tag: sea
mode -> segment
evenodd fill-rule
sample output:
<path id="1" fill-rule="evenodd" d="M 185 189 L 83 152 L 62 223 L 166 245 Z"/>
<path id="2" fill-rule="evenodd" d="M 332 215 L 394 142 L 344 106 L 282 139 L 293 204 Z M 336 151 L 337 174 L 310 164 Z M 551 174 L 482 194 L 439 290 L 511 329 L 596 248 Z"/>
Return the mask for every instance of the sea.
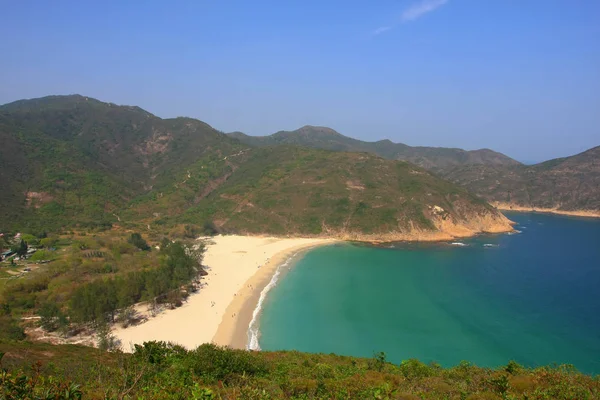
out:
<path id="1" fill-rule="evenodd" d="M 512 360 L 529 367 L 570 363 L 586 374 L 600 374 L 600 220 L 531 213 L 505 213 L 515 223 L 516 232 L 511 234 L 483 235 L 470 239 L 428 244 L 391 243 L 380 246 L 346 243 L 320 247 L 298 255 L 282 266 L 264 292 L 249 331 L 249 347 L 267 350 L 288 350 L 370 357 L 384 351 L 388 360 L 397 364 L 414 357 L 426 363 L 435 362 L 445 367 L 454 366 L 465 360 L 482 367 L 500 367 Z"/>

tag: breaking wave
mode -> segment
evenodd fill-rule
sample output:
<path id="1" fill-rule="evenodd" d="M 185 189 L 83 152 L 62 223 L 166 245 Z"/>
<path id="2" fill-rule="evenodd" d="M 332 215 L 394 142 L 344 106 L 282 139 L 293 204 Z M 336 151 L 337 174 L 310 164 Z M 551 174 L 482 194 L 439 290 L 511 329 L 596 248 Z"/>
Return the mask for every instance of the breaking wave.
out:
<path id="1" fill-rule="evenodd" d="M 252 319 L 249 325 L 248 332 L 248 342 L 246 346 L 246 350 L 261 350 L 258 340 L 260 336 L 259 323 L 259 316 L 261 312 L 263 303 L 268 293 L 278 282 L 282 267 L 288 266 L 292 260 L 298 253 L 295 253 L 282 264 L 278 266 L 270 281 L 262 290 L 256 307 L 253 312 Z"/>

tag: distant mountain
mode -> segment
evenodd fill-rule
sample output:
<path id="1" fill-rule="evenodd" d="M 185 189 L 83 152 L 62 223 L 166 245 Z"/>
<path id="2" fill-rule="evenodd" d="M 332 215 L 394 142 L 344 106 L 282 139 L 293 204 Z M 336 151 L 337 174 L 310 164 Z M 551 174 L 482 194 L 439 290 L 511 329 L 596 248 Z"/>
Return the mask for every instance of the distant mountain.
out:
<path id="1" fill-rule="evenodd" d="M 50 230 L 63 226 L 119 223 L 132 228 L 154 226 L 169 230 L 185 224 L 199 226 L 211 220 L 220 229 L 229 232 L 264 233 L 288 235 L 327 235 L 364 239 L 405 239 L 446 238 L 486 231 L 510 230 L 508 220 L 492 207 L 461 188 L 409 163 L 382 159 L 376 155 L 309 149 L 283 144 L 264 148 L 251 148 L 197 120 L 187 118 L 161 119 L 137 107 L 120 106 L 77 95 L 17 101 L 0 107 L 0 180 L 2 207 L 0 211 L 0 229 Z M 337 136 L 334 132 L 319 128 L 323 138 Z"/>
<path id="2" fill-rule="evenodd" d="M 344 136 L 332 129 L 324 127 L 305 126 L 295 131 L 281 131 L 268 136 L 250 136 L 240 132 L 235 132 L 228 134 L 243 143 L 253 146 L 271 146 L 284 144 L 318 148 L 335 151 L 364 152 L 371 152 L 387 159 L 408 161 L 421 167 L 435 171 L 461 165 L 478 165 L 513 166 L 522 165 L 517 161 L 500 153 L 487 149 L 468 151 L 456 148 L 430 147 L 414 147 L 399 143 L 394 143 L 388 140 L 383 140 L 375 142 L 366 142 Z"/>
<path id="3" fill-rule="evenodd" d="M 501 203 L 505 206 L 511 205 L 528 208 L 536 208 L 555 209 L 561 211 L 574 211 L 581 210 L 600 211 L 600 145 L 577 155 L 555 159 L 529 166 L 504 167 L 490 166 L 459 166 L 443 172 L 442 176 L 459 184 L 489 201 Z"/>
<path id="4" fill-rule="evenodd" d="M 533 165 L 525 165 L 500 153 L 487 149 L 468 151 L 453 148 L 413 147 L 385 140 L 376 142 L 365 142 L 344 136 L 329 128 L 306 126 L 295 131 L 281 131 L 269 136 L 256 137 L 237 132 L 228 135 L 249 145 L 262 147 L 289 144 L 339 151 L 366 152 L 377 154 L 388 159 L 405 160 L 429 170 L 444 178 L 452 181 L 487 200 L 505 207 L 515 206 L 529 208 L 543 208 L 567 211 L 583 210 L 600 211 L 600 167 L 597 147 L 575 156 L 557 159 Z"/>

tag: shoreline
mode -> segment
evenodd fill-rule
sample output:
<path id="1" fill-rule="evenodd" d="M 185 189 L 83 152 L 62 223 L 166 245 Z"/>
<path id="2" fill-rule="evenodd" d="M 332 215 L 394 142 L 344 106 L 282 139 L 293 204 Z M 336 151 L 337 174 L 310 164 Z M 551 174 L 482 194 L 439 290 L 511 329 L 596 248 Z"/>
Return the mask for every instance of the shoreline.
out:
<path id="1" fill-rule="evenodd" d="M 231 347 L 237 349 L 247 349 L 249 344 L 249 338 L 248 333 L 263 292 L 272 281 L 276 273 L 291 260 L 293 261 L 306 252 L 317 247 L 337 243 L 340 241 L 325 238 L 324 242 L 296 246 L 281 252 L 272 257 L 269 262 L 253 275 L 246 283 L 245 287 L 239 291 L 229 305 L 213 339 L 212 342 L 218 345 Z"/>
<path id="2" fill-rule="evenodd" d="M 579 217 L 594 218 L 600 218 L 600 211 L 586 210 L 574 210 L 576 211 L 561 210 L 549 208 L 527 207 L 505 203 L 490 203 L 494 206 L 499 210 L 505 211 L 524 212 L 542 213 L 569 216 Z"/>
<path id="3" fill-rule="evenodd" d="M 165 310 L 154 316 L 147 318 L 144 323 L 123 328 L 115 325 L 112 330 L 113 335 L 119 340 L 123 351 L 132 351 L 133 345 L 149 341 L 173 342 L 191 350 L 202 344 L 209 343 L 240 349 L 246 349 L 249 341 L 248 332 L 262 293 L 283 264 L 292 257 L 315 247 L 342 242 L 360 242 L 374 244 L 390 242 L 442 242 L 485 234 L 505 233 L 513 230 L 509 224 L 488 225 L 486 230 L 476 227 L 458 229 L 453 225 L 444 224 L 439 231 L 424 231 L 370 235 L 357 235 L 332 231 L 328 236 L 312 237 L 286 237 L 232 235 L 201 238 L 207 245 L 203 263 L 207 268 L 208 275 L 203 277 L 200 291 L 191 295 L 181 307 L 171 310 Z"/>
<path id="4" fill-rule="evenodd" d="M 446 232 L 422 232 L 407 234 L 394 233 L 387 235 L 378 234 L 376 239 L 368 235 L 348 235 L 338 234 L 333 237 L 329 236 L 316 238 L 320 242 L 305 244 L 289 248 L 273 256 L 260 270 L 256 272 L 236 294 L 228 306 L 212 342 L 221 346 L 226 346 L 236 349 L 249 349 L 249 332 L 254 315 L 263 292 L 270 283 L 277 272 L 290 260 L 294 262 L 300 256 L 313 248 L 329 244 L 359 242 L 373 245 L 396 242 L 428 242 L 433 243 L 473 237 L 483 234 L 501 234 L 513 231 L 512 224 L 515 224 L 511 221 L 511 229 L 500 228 L 477 232 L 469 231 L 459 231 L 452 234 Z"/>
<path id="5" fill-rule="evenodd" d="M 242 236 L 231 235 L 197 239 L 206 241 L 206 249 L 203 262 L 209 274 L 201 278 L 201 288 L 198 293 L 192 294 L 182 306 L 172 310 L 166 310 L 140 324 L 123 328 L 117 325 L 113 326 L 112 333 L 121 343 L 122 350 L 127 352 L 132 351 L 133 345 L 149 341 L 162 341 L 176 343 L 188 349 L 194 349 L 203 343 L 210 343 L 241 348 L 246 346 L 247 329 L 252 317 L 253 308 L 248 311 L 249 305 L 244 306 L 247 299 L 255 299 L 255 306 L 263 289 L 268 283 L 277 269 L 286 259 L 304 249 L 339 242 L 330 238 L 282 238 L 262 236 Z M 244 330 L 241 325 L 242 320 L 248 322 Z M 243 329 L 243 337 L 239 331 Z"/>

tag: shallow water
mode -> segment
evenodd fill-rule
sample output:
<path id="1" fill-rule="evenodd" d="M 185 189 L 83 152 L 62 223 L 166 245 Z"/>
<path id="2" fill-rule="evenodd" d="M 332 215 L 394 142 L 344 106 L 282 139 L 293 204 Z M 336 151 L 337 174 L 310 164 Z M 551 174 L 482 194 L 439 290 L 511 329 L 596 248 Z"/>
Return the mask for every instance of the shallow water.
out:
<path id="1" fill-rule="evenodd" d="M 284 267 L 279 281 L 266 298 L 260 318 L 260 347 L 266 350 L 289 349 L 370 357 L 375 352 L 384 351 L 390 361 L 397 362 L 410 358 L 452 366 L 465 359 L 481 366 L 493 367 L 505 364 L 511 359 L 528 366 L 569 363 L 586 373 L 600 373 L 600 221 L 542 214 L 510 213 L 508 217 L 517 222 L 518 234 L 492 235 L 440 244 L 394 244 L 384 248 L 347 244 L 329 246 L 311 250 L 291 268 Z"/>

